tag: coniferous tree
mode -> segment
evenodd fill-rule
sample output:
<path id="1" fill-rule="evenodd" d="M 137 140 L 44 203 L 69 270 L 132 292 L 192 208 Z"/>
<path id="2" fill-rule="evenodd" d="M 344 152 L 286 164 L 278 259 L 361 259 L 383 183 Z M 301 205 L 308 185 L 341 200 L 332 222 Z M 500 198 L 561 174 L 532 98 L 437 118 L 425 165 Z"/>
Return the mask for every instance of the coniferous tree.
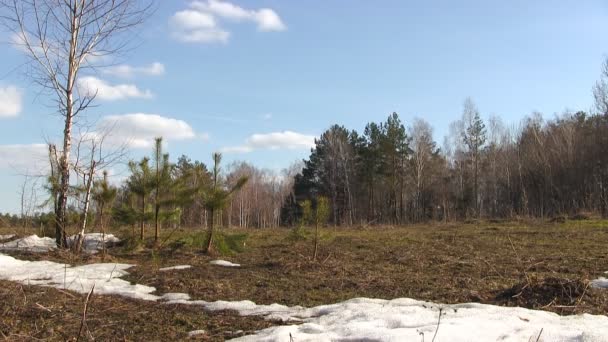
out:
<path id="1" fill-rule="evenodd" d="M 155 227 L 154 242 L 158 243 L 160 228 L 161 223 L 174 215 L 178 211 L 174 210 L 170 210 L 162 211 L 163 207 L 167 207 L 178 201 L 177 186 L 179 184 L 173 181 L 172 176 L 173 165 L 169 161 L 169 155 L 162 152 L 162 137 L 155 138 L 154 158 L 153 181 L 154 207 L 154 221 Z"/>
<path id="2" fill-rule="evenodd" d="M 145 236 L 145 225 L 150 219 L 152 215 L 150 213 L 148 209 L 149 204 L 148 200 L 154 188 L 154 180 L 152 171 L 149 165 L 149 159 L 145 156 L 138 164 L 131 160 L 128 165 L 131 175 L 127 181 L 127 186 L 130 192 L 134 193 L 139 203 L 139 210 L 134 210 L 135 216 L 140 225 L 140 240 L 143 240 Z"/>
<path id="3" fill-rule="evenodd" d="M 314 241 L 313 260 L 316 260 L 318 255 L 319 243 L 320 235 L 319 228 L 326 223 L 329 217 L 330 209 L 330 205 L 328 200 L 325 196 L 321 196 L 317 198 L 316 205 L 314 212 L 315 234 Z"/>
<path id="4" fill-rule="evenodd" d="M 388 184 L 387 190 L 388 206 L 389 210 L 388 215 L 388 220 L 392 223 L 400 223 L 404 215 L 405 208 L 404 207 L 406 162 L 411 152 L 409 145 L 409 140 L 407 136 L 405 127 L 401 122 L 397 113 L 393 113 L 388 118 L 386 122 L 381 125 L 382 137 L 382 142 L 381 146 L 384 157 L 384 167 L 386 180 Z"/>
<path id="5" fill-rule="evenodd" d="M 471 98 L 467 98 L 464 103 L 463 120 L 465 126 L 462 135 L 463 140 L 467 148 L 473 173 L 473 192 L 474 210 L 476 216 L 480 216 L 479 197 L 479 177 L 481 153 L 486 140 L 486 129 L 477 107 Z"/>
<path id="6" fill-rule="evenodd" d="M 212 175 L 213 181 L 210 189 L 203 189 L 203 202 L 206 209 L 210 212 L 209 219 L 207 236 L 203 250 L 205 253 L 209 253 L 214 240 L 216 216 L 219 213 L 226 207 L 230 198 L 234 193 L 242 188 L 249 179 L 246 177 L 242 177 L 231 187 L 227 187 L 223 185 L 220 176 L 220 165 L 222 157 L 221 153 L 214 153 L 212 156 L 214 164 Z"/>
<path id="7" fill-rule="evenodd" d="M 186 155 L 181 155 L 173 169 L 173 176 L 179 197 L 176 203 L 181 208 L 180 223 L 189 226 L 206 226 L 207 222 L 207 212 L 202 203 L 202 195 L 205 190 L 211 188 L 212 180 L 211 174 L 204 163 L 197 161 L 192 162 Z"/>

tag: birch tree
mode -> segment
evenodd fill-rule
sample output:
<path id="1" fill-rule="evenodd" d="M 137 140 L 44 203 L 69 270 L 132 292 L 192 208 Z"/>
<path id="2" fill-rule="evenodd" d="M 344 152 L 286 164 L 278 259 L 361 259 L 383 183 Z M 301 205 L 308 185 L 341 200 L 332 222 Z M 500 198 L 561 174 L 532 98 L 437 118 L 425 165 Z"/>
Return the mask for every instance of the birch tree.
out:
<path id="1" fill-rule="evenodd" d="M 91 73 L 101 67 L 105 58 L 113 56 L 125 50 L 129 43 L 128 33 L 141 24 L 151 13 L 152 0 L 0 0 L 0 23 L 13 34 L 12 39 L 17 48 L 22 51 L 28 60 L 28 77 L 45 93 L 49 95 L 63 121 L 62 148 L 58 155 L 59 175 L 58 203 L 55 214 L 56 218 L 55 232 L 57 246 L 66 247 L 65 233 L 70 182 L 70 155 L 72 148 L 72 133 L 75 118 L 82 114 L 94 101 L 96 94 L 78 90 L 78 80 L 82 74 Z"/>
<path id="2" fill-rule="evenodd" d="M 414 207 L 416 208 L 414 215 L 416 221 L 419 221 L 423 216 L 423 201 L 422 196 L 425 189 L 427 179 L 430 172 L 428 171 L 431 166 L 432 158 L 436 148 L 433 139 L 431 126 L 425 121 L 421 119 L 416 119 L 410 129 L 410 136 L 412 140 L 411 146 L 413 151 L 412 156 L 412 175 L 414 179 L 415 189 Z"/>

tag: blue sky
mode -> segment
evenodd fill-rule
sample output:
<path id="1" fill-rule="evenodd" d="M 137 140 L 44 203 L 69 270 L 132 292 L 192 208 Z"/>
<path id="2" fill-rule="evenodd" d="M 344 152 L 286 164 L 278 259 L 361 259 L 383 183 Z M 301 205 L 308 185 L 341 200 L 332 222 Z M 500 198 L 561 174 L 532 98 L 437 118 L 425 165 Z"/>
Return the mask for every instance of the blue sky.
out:
<path id="1" fill-rule="evenodd" d="M 112 63 L 123 66 L 84 76 L 96 77 L 87 85 L 105 93 L 86 114 L 86 121 L 94 124 L 113 122 L 120 127 L 115 135 L 132 141 L 131 157 L 137 158 L 150 152 L 149 144 L 154 134 L 161 133 L 166 136 L 168 152 L 175 158 L 182 154 L 208 163 L 212 151 L 225 151 L 226 161 L 245 160 L 262 167 L 278 170 L 307 155 L 312 138 L 335 122 L 361 131 L 367 122 L 383 120 L 395 110 L 407 125 L 415 117 L 425 118 L 434 127 L 436 140 L 441 144 L 451 122 L 460 118 L 464 99 L 471 95 L 485 118 L 494 113 L 510 124 L 537 110 L 550 117 L 565 110 L 589 110 L 592 106 L 591 87 L 599 76 L 601 65 L 608 52 L 608 3 L 601 1 L 415 1 L 387 0 L 379 2 L 361 1 L 210 0 L 192 1 L 159 1 L 157 10 L 141 29 L 134 49 Z M 11 34 L 2 32 L 0 72 L 0 211 L 18 212 L 18 174 L 34 168 L 32 160 L 40 159 L 41 144 L 48 138 L 57 141 L 61 132 L 60 118 L 53 115 L 48 98 L 25 76 L 21 52 L 10 46 Z"/>

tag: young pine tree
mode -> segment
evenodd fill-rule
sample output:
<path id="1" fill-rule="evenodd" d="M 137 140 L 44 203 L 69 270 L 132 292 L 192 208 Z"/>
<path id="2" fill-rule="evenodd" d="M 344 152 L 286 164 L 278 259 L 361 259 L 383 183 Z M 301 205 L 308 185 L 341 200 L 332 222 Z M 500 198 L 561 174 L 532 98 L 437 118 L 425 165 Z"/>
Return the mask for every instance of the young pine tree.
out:
<path id="1" fill-rule="evenodd" d="M 314 246 L 313 256 L 313 260 L 317 259 L 319 243 L 319 230 L 320 226 L 326 224 L 329 218 L 330 213 L 330 209 L 329 200 L 323 196 L 318 197 L 314 214 L 315 231 Z"/>
<path id="2" fill-rule="evenodd" d="M 148 210 L 148 200 L 154 188 L 154 179 L 152 176 L 152 171 L 149 165 L 149 159 L 145 156 L 138 164 L 131 160 L 128 165 L 131 172 L 131 176 L 127 181 L 127 186 L 130 192 L 131 192 L 136 196 L 139 201 L 139 211 L 135 210 L 136 216 L 140 226 L 140 240 L 143 241 L 145 233 L 145 225 L 151 216 Z"/>
<path id="3" fill-rule="evenodd" d="M 175 203 L 176 198 L 174 189 L 177 183 L 174 182 L 171 175 L 174 167 L 169 161 L 169 155 L 162 152 L 162 137 L 155 138 L 154 161 L 154 177 L 153 181 L 154 203 L 155 242 L 156 244 L 158 243 L 160 227 L 162 221 L 166 220 L 175 214 L 176 210 L 163 210 L 163 207 L 168 207 Z"/>
<path id="4" fill-rule="evenodd" d="M 232 195 L 243 187 L 248 180 L 248 177 L 240 177 L 232 187 L 226 187 L 221 184 L 220 179 L 220 166 L 222 155 L 219 153 L 212 154 L 214 165 L 212 174 L 213 180 L 211 188 L 203 192 L 203 200 L 205 208 L 209 211 L 208 235 L 203 250 L 206 253 L 210 252 L 214 237 L 215 215 L 226 207 Z"/>
<path id="5" fill-rule="evenodd" d="M 102 180 L 96 183 L 93 193 L 93 199 L 96 203 L 99 217 L 99 225 L 102 236 L 102 257 L 105 257 L 106 252 L 105 247 L 105 234 L 106 230 L 105 228 L 108 211 L 111 215 L 112 206 L 117 195 L 117 189 L 109 184 L 108 177 L 108 172 L 104 170 Z"/>

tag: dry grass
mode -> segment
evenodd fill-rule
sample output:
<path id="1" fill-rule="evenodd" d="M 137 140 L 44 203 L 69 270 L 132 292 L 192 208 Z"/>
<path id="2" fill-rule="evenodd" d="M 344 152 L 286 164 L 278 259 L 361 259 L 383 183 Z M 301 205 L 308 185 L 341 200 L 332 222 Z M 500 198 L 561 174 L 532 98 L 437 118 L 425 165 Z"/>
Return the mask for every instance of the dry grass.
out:
<path id="1" fill-rule="evenodd" d="M 554 224 L 538 223 L 477 223 L 465 225 L 448 225 L 339 229 L 328 228 L 323 230 L 319 261 L 311 262 L 312 242 L 308 240 L 295 242 L 289 239 L 287 230 L 249 230 L 245 251 L 225 259 L 242 264 L 242 268 L 224 268 L 208 264 L 212 257 L 200 254 L 191 246 L 172 248 L 170 243 L 161 250 L 113 248 L 111 262 L 137 263 L 128 279 L 135 282 L 156 287 L 159 293 L 186 292 L 196 299 L 215 300 L 250 300 L 263 304 L 276 303 L 310 306 L 335 302 L 357 297 L 395 298 L 404 297 L 447 303 L 478 302 L 501 305 L 515 305 L 552 311 L 562 314 L 585 313 L 608 314 L 608 290 L 591 289 L 587 283 L 607 271 L 608 222 L 594 220 Z M 96 338 L 103 341 L 104 331 L 116 329 L 128 340 L 139 340 L 154 336 L 169 339 L 183 338 L 187 330 L 204 329 L 219 340 L 229 336 L 224 333 L 229 330 L 253 330 L 270 323 L 250 318 L 241 318 L 229 313 L 204 314 L 197 308 L 169 306 L 108 297 L 96 297 L 89 313 L 89 327 Z M 63 317 L 62 332 L 54 331 L 53 339 L 65 339 L 78 329 L 83 300 L 66 301 L 63 294 L 55 290 L 23 287 L 30 294 L 44 291 L 37 301 Z M 0 291 L 0 310 L 17 312 L 15 320 L 35 314 L 39 320 L 51 319 L 52 314 L 34 307 L 35 299 L 22 305 L 21 286 L 3 282 L 5 290 Z M 22 319 L 20 324 L 0 323 L 0 331 L 4 334 L 29 334 L 43 338 L 48 324 Z M 74 258 L 64 254 L 53 253 L 49 255 L 20 255 L 21 258 L 47 258 L 77 263 L 97 262 L 99 257 Z M 157 268 L 189 263 L 194 268 L 160 273 Z M 192 233 L 188 229 L 174 232 L 171 239 L 180 239 Z"/>
<path id="2" fill-rule="evenodd" d="M 210 315 L 193 306 L 183 305 L 168 305 L 134 300 L 113 296 L 97 296 L 93 295 L 88 309 L 86 325 L 82 340 L 115 341 L 172 341 L 186 339 L 189 331 L 202 329 L 208 332 L 200 339 L 211 341 L 219 341 L 268 327 L 271 323 L 255 317 L 242 317 L 230 312 L 219 313 Z M 26 286 L 0 280 L 0 340 L 13 341 L 74 341 L 78 335 L 81 322 L 83 306 L 86 295 L 73 294 L 50 288 Z M 232 333 L 239 330 L 244 332 Z"/>

